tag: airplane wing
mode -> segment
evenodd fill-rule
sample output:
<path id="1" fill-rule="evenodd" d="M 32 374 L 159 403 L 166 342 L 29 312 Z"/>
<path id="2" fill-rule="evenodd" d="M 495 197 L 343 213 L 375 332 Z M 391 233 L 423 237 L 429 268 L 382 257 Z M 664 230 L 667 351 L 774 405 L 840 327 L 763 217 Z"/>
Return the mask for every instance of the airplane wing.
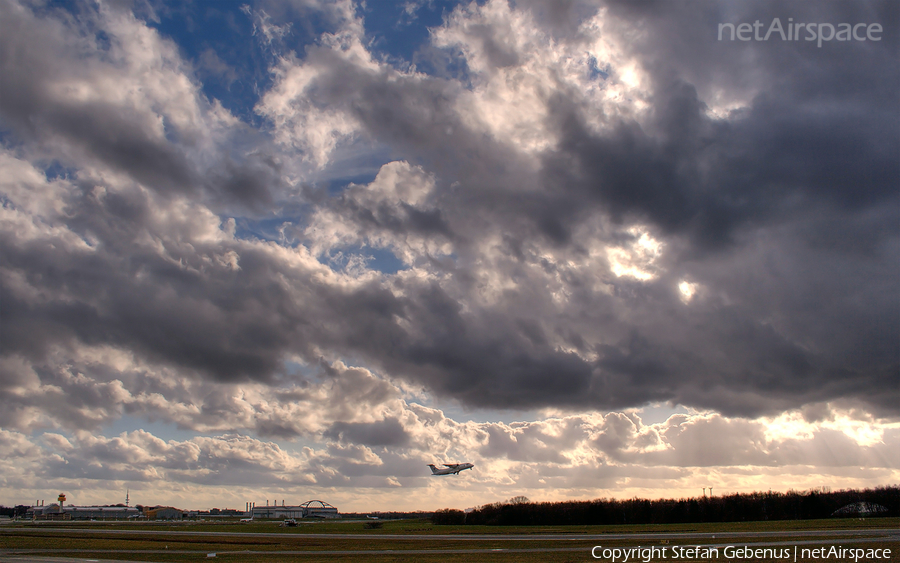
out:
<path id="1" fill-rule="evenodd" d="M 445 464 L 447 463 L 443 464 L 443 465 L 449 468 L 456 468 L 463 464 Z"/>

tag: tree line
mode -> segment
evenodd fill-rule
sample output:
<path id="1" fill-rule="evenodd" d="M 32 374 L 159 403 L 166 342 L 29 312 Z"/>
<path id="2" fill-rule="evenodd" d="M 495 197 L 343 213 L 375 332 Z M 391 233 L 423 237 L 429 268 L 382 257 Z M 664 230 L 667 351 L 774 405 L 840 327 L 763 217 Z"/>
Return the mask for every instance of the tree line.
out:
<path id="1" fill-rule="evenodd" d="M 11 518 L 16 517 L 21 517 L 25 516 L 26 512 L 30 507 L 26 505 L 17 505 L 13 507 L 0 506 L 0 516 L 6 516 Z"/>
<path id="2" fill-rule="evenodd" d="M 503 525 L 598 525 L 653 524 L 816 519 L 844 516 L 900 516 L 900 486 L 885 486 L 872 489 L 830 491 L 824 488 L 805 491 L 736 493 L 728 495 L 673 499 L 599 499 L 588 501 L 530 502 L 522 497 L 482 506 L 467 512 L 451 509 L 438 510 L 432 517 L 433 524 Z"/>

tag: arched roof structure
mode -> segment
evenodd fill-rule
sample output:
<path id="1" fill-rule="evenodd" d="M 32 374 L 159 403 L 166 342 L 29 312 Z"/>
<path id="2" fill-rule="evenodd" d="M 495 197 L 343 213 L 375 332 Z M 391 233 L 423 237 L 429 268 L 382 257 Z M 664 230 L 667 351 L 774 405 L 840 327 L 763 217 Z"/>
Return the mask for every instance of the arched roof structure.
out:
<path id="1" fill-rule="evenodd" d="M 332 509 L 336 510 L 336 507 L 325 502 L 320 500 L 309 500 L 304 503 L 300 504 L 300 507 L 307 509 L 317 510 L 318 509 Z"/>

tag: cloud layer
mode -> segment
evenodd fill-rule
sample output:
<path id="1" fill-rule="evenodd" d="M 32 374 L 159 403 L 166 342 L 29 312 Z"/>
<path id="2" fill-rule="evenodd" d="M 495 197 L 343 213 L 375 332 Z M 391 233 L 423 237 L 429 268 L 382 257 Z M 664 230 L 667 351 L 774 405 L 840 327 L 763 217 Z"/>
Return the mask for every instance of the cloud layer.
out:
<path id="1" fill-rule="evenodd" d="M 456 422 L 439 410 L 393 398 L 380 406 L 361 400 L 351 405 L 355 414 L 343 413 L 347 419 L 329 422 L 342 414 L 331 406 L 337 396 L 319 388 L 307 394 L 319 398 L 317 415 L 292 428 L 270 428 L 272 416 L 312 411 L 298 393 L 267 393 L 259 389 L 233 389 L 228 412 L 215 420 L 230 423 L 238 432 L 164 440 L 145 430 L 128 431 L 109 438 L 79 431 L 68 437 L 57 432 L 43 432 L 36 440 L 21 432 L 0 430 L 0 441 L 14 456 L 3 461 L 3 488 L 39 496 L 52 487 L 76 491 L 77 503 L 109 502 L 109 491 L 127 487 L 139 503 L 162 497 L 173 503 L 237 507 L 248 501 L 289 497 L 296 501 L 325 497 L 345 510 L 410 510 L 483 504 L 485 498 L 502 499 L 522 493 L 532 499 L 587 498 L 639 495 L 695 496 L 700 488 L 714 486 L 720 493 L 741 492 L 767 487 L 776 479 L 781 487 L 804 489 L 841 482 L 844 486 L 862 486 L 897 481 L 899 425 L 874 420 L 856 410 L 820 404 L 827 418 L 809 423 L 798 411 L 763 420 L 729 419 L 717 414 L 677 414 L 660 423 L 645 423 L 636 412 L 549 417 L 529 422 Z M 461 460 L 475 462 L 477 471 L 463 479 L 429 477 L 425 463 Z M 298 444 L 248 436 L 248 431 L 282 438 L 291 431 L 303 437 Z M 193 417 L 181 415 L 181 423 L 208 431 L 199 412 Z M 361 370 L 347 370 L 337 377 L 358 383 Z"/>
<path id="2" fill-rule="evenodd" d="M 209 47 L 194 61 L 173 38 L 117 4 L 68 11 L 9 0 L 0 3 L 0 425 L 11 448 L 35 465 L 51 453 L 55 461 L 39 470 L 49 487 L 55 479 L 179 482 L 205 486 L 342 487 L 352 481 L 374 488 L 439 487 L 418 475 L 433 455 L 475 460 L 487 470 L 477 487 L 549 488 L 585 496 L 587 490 L 693 487 L 687 483 L 708 468 L 758 467 L 761 475 L 783 470 L 806 484 L 811 474 L 844 475 L 865 483 L 896 479 L 897 405 L 900 405 L 900 114 L 896 31 L 887 28 L 881 41 L 815 44 L 813 42 L 717 42 L 717 24 L 791 17 L 799 21 L 898 21 L 897 5 L 889 2 L 781 4 L 464 3 L 447 12 L 409 62 L 377 53 L 363 11 L 350 2 L 258 5 L 240 11 L 268 66 L 270 80 L 251 107 L 255 122 L 204 92 L 203 77 L 225 76 L 231 85 L 243 79 Z M 460 422 L 419 403 L 434 401 L 490 412 L 544 409 L 541 419 L 516 425 Z M 197 436 L 180 441 L 133 429 L 119 436 L 104 435 L 122 417 L 174 425 Z M 647 403 L 683 405 L 687 414 L 644 425 L 632 412 Z M 289 40 L 302 31 L 289 20 L 293 13 L 316 14 L 323 26 L 302 49 Z M 801 424 L 803 439 L 770 434 L 785 424 Z M 715 468 L 737 488 L 753 481 Z M 22 485 L 19 471 L 4 478 L 7 491 Z"/>

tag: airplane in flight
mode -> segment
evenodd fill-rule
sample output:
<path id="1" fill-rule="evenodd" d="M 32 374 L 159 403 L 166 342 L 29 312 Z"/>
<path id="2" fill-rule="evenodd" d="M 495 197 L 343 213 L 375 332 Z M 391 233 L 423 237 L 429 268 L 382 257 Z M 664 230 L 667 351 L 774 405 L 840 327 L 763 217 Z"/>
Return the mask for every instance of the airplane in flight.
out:
<path id="1" fill-rule="evenodd" d="M 458 475 L 462 470 L 474 468 L 474 464 L 470 463 L 462 463 L 460 464 L 443 464 L 446 469 L 439 469 L 433 464 L 428 464 L 432 471 L 432 475 L 446 475 L 453 474 Z"/>

